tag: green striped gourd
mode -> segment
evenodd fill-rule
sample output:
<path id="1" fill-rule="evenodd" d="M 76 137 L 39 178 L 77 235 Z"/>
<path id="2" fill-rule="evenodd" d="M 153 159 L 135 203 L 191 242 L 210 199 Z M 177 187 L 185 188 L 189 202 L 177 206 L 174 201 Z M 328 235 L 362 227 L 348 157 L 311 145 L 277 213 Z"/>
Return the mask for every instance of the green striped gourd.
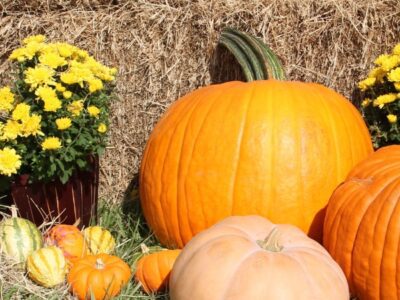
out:
<path id="1" fill-rule="evenodd" d="M 104 253 L 109 254 L 113 252 L 115 247 L 115 240 L 110 232 L 106 229 L 99 226 L 92 226 L 85 229 L 83 233 L 84 233 L 85 241 L 91 253 L 95 255 L 100 253 Z"/>
<path id="2" fill-rule="evenodd" d="M 12 213 L 11 218 L 7 218 L 0 222 L 0 251 L 5 254 L 19 264 L 24 264 L 28 256 L 34 251 L 42 247 L 43 243 L 42 236 L 35 224 L 26 219 L 17 217 L 17 212 L 15 207 L 11 208 Z"/>
<path id="3" fill-rule="evenodd" d="M 56 246 L 48 246 L 35 251 L 27 257 L 27 269 L 28 275 L 32 280 L 41 285 L 45 287 L 53 287 L 64 282 L 66 274 L 68 269 L 66 260 L 61 249 Z"/>

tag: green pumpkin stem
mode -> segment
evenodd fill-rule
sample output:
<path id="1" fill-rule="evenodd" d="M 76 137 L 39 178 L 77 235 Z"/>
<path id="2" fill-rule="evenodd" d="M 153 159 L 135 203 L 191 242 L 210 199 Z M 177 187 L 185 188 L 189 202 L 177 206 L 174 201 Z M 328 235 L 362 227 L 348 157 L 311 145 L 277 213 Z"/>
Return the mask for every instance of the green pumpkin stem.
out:
<path id="1" fill-rule="evenodd" d="M 260 39 L 231 28 L 224 28 L 220 37 L 219 43 L 226 48 L 235 58 L 240 65 L 247 81 L 262 80 L 270 79 L 285 80 L 285 72 L 279 59 L 270 48 L 263 43 Z"/>
<path id="2" fill-rule="evenodd" d="M 257 244 L 263 249 L 272 252 L 278 252 L 282 251 L 283 247 L 284 246 L 279 245 L 278 238 L 278 228 L 277 226 L 273 228 L 273 229 L 268 235 L 265 240 L 261 240 L 257 241 Z"/>

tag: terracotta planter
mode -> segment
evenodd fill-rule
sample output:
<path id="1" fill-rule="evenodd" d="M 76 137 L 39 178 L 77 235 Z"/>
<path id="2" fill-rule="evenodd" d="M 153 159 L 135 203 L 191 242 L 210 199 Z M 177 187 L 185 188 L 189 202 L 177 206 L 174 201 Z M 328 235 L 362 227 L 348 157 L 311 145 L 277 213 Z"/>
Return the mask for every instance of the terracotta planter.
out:
<path id="1" fill-rule="evenodd" d="M 45 183 L 40 182 L 28 183 L 29 175 L 20 175 L 17 179 L 11 186 L 11 196 L 14 203 L 18 208 L 20 216 L 30 220 L 39 226 L 44 222 L 52 220 L 57 217 L 57 221 L 66 224 L 74 224 L 78 218 L 80 220 L 79 227 L 87 227 L 92 217 L 97 219 L 98 187 L 99 167 L 98 162 L 98 158 L 90 158 L 91 166 L 91 171 L 78 171 L 74 173 L 66 184 L 62 184 L 59 180 L 53 182 Z"/>

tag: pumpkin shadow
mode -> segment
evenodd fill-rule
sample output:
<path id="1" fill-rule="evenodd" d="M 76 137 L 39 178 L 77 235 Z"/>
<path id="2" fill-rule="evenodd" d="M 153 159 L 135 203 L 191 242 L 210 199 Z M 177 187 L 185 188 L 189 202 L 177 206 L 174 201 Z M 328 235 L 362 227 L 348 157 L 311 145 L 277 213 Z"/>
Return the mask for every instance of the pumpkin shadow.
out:
<path id="1" fill-rule="evenodd" d="M 310 226 L 308 234 L 309 237 L 315 240 L 322 245 L 323 241 L 323 229 L 326 212 L 327 208 L 327 204 L 326 206 L 319 210 L 316 214 Z"/>
<path id="2" fill-rule="evenodd" d="M 245 77 L 241 68 L 239 64 L 233 55 L 223 46 L 218 43 L 214 49 L 210 59 L 209 71 L 210 75 L 211 83 L 216 84 L 222 83 L 230 81 L 246 81 Z"/>
<path id="3" fill-rule="evenodd" d="M 140 201 L 139 190 L 139 173 L 135 173 L 132 178 L 127 187 L 124 193 L 124 196 L 122 201 L 121 206 L 122 213 L 133 220 L 138 220 L 139 224 L 140 224 L 139 228 L 139 232 L 141 236 L 148 236 L 152 235 L 152 230 L 149 228 L 142 212 Z"/>

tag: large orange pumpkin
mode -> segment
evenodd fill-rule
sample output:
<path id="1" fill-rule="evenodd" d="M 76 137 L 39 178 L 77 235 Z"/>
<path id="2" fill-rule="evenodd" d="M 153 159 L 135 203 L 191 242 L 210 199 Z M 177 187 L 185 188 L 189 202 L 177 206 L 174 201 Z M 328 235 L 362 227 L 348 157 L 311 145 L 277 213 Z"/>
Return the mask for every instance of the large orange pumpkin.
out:
<path id="1" fill-rule="evenodd" d="M 183 97 L 173 104 L 155 127 L 148 141 L 142 161 L 140 175 L 140 195 L 144 216 L 160 241 L 168 247 L 182 247 L 196 234 L 227 216 L 257 214 L 266 217 L 275 223 L 292 223 L 317 239 L 321 238 L 322 231 L 323 209 L 335 187 L 342 181 L 353 166 L 373 151 L 370 136 L 362 118 L 354 106 L 341 95 L 319 84 L 271 80 L 260 80 L 247 83 L 235 81 L 201 88 Z"/>
<path id="2" fill-rule="evenodd" d="M 365 160 L 357 165 L 349 174 L 345 182 L 336 189 L 331 198 L 328 205 L 324 227 L 324 245 L 333 257 L 343 269 L 348 280 L 352 292 L 358 299 L 369 300 L 389 299 L 393 300 L 400 299 L 400 283 L 399 279 L 400 263 L 400 145 L 383 147 Z"/>
<path id="3" fill-rule="evenodd" d="M 291 300 L 349 300 L 348 285 L 343 272 L 337 264 L 320 244 L 306 236 L 304 232 L 291 225 L 276 225 L 259 216 L 240 216 L 227 218 L 196 236 L 187 244 L 175 262 L 170 279 L 170 300 L 206 300 L 227 299 L 231 300 L 258 299 L 276 300 L 280 299 Z"/>

